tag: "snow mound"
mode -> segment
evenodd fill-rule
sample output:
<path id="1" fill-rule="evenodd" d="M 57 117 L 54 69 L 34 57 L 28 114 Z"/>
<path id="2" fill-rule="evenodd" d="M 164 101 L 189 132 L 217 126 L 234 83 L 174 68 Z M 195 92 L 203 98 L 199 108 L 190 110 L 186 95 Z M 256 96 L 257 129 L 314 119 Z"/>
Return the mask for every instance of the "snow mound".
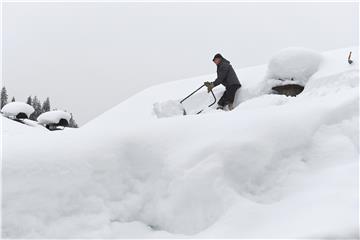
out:
<path id="1" fill-rule="evenodd" d="M 6 104 L 1 110 L 1 111 L 5 117 L 15 117 L 20 113 L 25 113 L 27 116 L 28 117 L 34 112 L 34 108 L 28 104 L 21 102 L 13 102 Z"/>
<path id="2" fill-rule="evenodd" d="M 205 79 L 211 79 L 212 75 L 182 80 L 149 88 L 128 99 L 78 130 L 51 134 L 31 128 L 18 128 L 19 123 L 6 119 L 4 123 L 2 197 L 2 237 L 11 238 L 183 238 L 190 234 L 192 238 L 298 238 L 317 239 L 322 238 L 359 239 L 359 161 L 359 70 L 356 64 L 349 65 L 343 60 L 350 49 L 341 49 L 327 53 L 318 71 L 311 77 L 302 94 L 294 99 L 280 95 L 258 95 L 266 70 L 266 65 L 236 70 L 243 84 L 238 96 L 239 106 L 231 112 L 214 111 L 208 114 L 158 119 L 154 111 L 153 102 L 165 102 L 169 99 L 180 99 Z M 222 94 L 223 90 L 220 86 L 214 92 L 217 97 Z M 197 97 L 202 101 L 207 94 L 204 90 Z M 354 59 L 359 53 L 353 48 Z M 189 105 L 197 105 L 190 100 Z"/>
<path id="3" fill-rule="evenodd" d="M 170 100 L 168 101 L 157 103 L 155 103 L 153 107 L 153 110 L 157 117 L 160 118 L 176 116 L 183 115 L 184 113 L 184 109 L 182 105 L 178 101 Z"/>
<path id="4" fill-rule="evenodd" d="M 317 71 L 322 58 L 321 54 L 311 50 L 303 48 L 287 48 L 280 51 L 275 55 L 271 59 L 268 65 L 268 70 L 267 74 L 266 79 L 275 80 L 277 85 L 292 84 L 298 84 L 304 86 L 309 78 Z"/>
<path id="5" fill-rule="evenodd" d="M 56 110 L 52 111 L 46 112 L 40 115 L 37 119 L 37 121 L 41 124 L 45 125 L 50 124 L 58 124 L 62 118 L 68 121 L 68 123 L 71 117 L 72 116 L 68 113 L 60 110 Z"/>

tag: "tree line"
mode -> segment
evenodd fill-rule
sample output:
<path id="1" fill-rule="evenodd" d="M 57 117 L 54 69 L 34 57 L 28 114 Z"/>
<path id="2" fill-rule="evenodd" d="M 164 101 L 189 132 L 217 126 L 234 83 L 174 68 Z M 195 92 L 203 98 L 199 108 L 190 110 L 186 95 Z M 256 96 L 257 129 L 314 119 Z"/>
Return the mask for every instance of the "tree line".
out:
<path id="1" fill-rule="evenodd" d="M 51 110 L 50 99 L 48 96 L 45 101 L 41 102 L 37 96 L 31 97 L 33 96 L 28 96 L 26 103 L 30 105 L 34 108 L 35 111 L 30 115 L 29 119 L 36 121 L 39 115 L 40 115 Z M 7 91 L 5 86 L 3 86 L 1 92 L 1 96 L 0 109 L 8 103 L 8 96 Z M 69 121 L 69 127 L 76 128 L 78 128 L 78 125 L 73 117 L 73 113 L 70 113 L 71 117 Z M 15 97 L 12 97 L 11 102 L 15 102 L 16 101 Z"/>

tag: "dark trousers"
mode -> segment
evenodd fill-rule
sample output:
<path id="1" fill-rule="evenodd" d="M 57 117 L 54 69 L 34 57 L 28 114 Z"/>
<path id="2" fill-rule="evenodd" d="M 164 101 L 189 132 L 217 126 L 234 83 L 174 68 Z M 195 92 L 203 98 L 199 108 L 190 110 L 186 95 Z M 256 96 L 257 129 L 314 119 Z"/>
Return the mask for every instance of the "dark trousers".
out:
<path id="1" fill-rule="evenodd" d="M 227 87 L 223 95 L 218 102 L 218 105 L 224 107 L 227 105 L 232 104 L 234 101 L 235 95 L 237 91 L 241 86 L 242 85 L 231 85 Z"/>

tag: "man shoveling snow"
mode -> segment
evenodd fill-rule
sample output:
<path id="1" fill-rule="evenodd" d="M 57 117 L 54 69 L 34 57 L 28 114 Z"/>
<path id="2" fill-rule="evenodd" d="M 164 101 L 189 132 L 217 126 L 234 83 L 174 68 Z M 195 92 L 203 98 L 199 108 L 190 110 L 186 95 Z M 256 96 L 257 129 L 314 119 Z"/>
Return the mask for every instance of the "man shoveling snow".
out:
<path id="1" fill-rule="evenodd" d="M 217 109 L 224 109 L 227 105 L 229 110 L 232 110 L 236 92 L 241 86 L 236 74 L 229 61 L 220 54 L 216 54 L 213 59 L 213 61 L 217 66 L 217 79 L 213 82 L 206 82 L 179 102 L 175 101 L 169 101 L 161 103 L 154 103 L 154 112 L 158 118 L 166 117 L 170 117 L 178 115 L 187 115 L 189 112 L 186 111 L 182 103 L 188 99 L 205 86 L 206 86 L 209 94 L 211 91 L 214 100 L 211 104 L 206 107 L 209 108 L 216 103 L 216 99 L 215 95 L 212 91 L 212 89 L 220 84 L 224 85 L 226 89 L 219 101 Z M 206 109 L 196 110 L 196 114 L 202 113 Z"/>
<path id="2" fill-rule="evenodd" d="M 218 102 L 218 109 L 224 109 L 227 105 L 230 111 L 233 109 L 233 104 L 236 92 L 241 86 L 237 76 L 232 66 L 228 60 L 224 58 L 221 54 L 218 53 L 214 56 L 213 61 L 217 66 L 217 79 L 213 82 L 205 82 L 204 84 L 208 89 L 209 93 L 212 89 L 220 84 L 222 84 L 226 89 L 223 95 Z"/>

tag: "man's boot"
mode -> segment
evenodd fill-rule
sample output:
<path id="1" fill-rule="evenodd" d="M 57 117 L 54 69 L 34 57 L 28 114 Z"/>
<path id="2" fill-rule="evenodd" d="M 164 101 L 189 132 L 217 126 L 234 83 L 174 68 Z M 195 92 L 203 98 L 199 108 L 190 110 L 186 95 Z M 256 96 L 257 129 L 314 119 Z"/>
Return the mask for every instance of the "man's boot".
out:
<path id="1" fill-rule="evenodd" d="M 234 109 L 233 104 L 229 104 L 228 107 L 229 111 L 232 111 Z"/>

